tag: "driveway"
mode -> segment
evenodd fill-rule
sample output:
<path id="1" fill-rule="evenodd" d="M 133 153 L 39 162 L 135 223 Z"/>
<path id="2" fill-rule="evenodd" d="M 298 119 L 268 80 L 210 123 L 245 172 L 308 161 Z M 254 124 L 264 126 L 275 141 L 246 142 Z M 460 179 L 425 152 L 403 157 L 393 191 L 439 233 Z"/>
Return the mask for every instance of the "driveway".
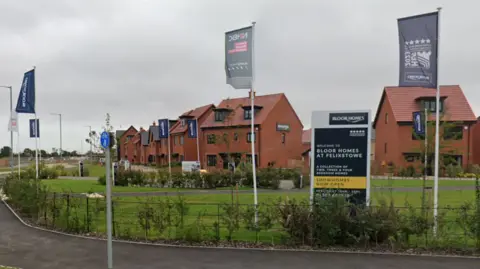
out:
<path id="1" fill-rule="evenodd" d="M 442 258 L 403 256 L 322 253 L 308 252 L 287 252 L 244 250 L 177 248 L 133 245 L 122 243 L 114 243 L 114 269 L 143 269 L 156 268 L 169 269 L 204 269 L 245 269 L 262 269 L 297 268 L 308 269 L 312 268 L 341 269 L 400 269 L 411 268 L 434 269 L 467 269 L 478 268 L 480 259 Z M 106 259 L 106 243 L 102 241 L 90 240 L 58 235 L 29 228 L 19 222 L 2 203 L 0 207 L 0 265 L 16 266 L 25 269 L 102 269 L 107 268 Z"/>

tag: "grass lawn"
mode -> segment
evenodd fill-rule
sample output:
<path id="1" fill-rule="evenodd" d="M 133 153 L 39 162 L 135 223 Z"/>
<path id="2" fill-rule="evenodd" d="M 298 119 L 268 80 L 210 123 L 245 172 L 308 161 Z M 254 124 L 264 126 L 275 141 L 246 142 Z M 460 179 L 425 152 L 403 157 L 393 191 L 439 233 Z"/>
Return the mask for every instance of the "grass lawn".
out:
<path id="1" fill-rule="evenodd" d="M 43 180 L 42 182 L 48 186 L 52 192 L 70 192 L 77 193 L 96 192 L 101 193 L 105 192 L 105 186 L 99 184 L 94 180 L 76 180 L 63 179 L 59 180 Z M 422 180 L 381 180 L 377 179 L 372 181 L 372 187 L 422 187 Z M 177 191 L 180 189 L 169 188 L 139 187 L 114 187 L 112 192 L 166 192 Z M 447 180 L 439 180 L 439 186 L 474 186 L 476 181 Z M 98 174 L 103 172 L 104 167 L 94 165 L 92 170 Z M 433 186 L 433 181 L 427 181 L 427 186 Z M 249 190 L 249 187 L 240 187 L 240 190 Z M 195 189 L 182 189 L 182 191 L 192 191 Z M 224 188 L 218 188 L 228 190 L 231 188 L 228 187 Z M 308 188 L 304 190 L 308 193 Z"/>

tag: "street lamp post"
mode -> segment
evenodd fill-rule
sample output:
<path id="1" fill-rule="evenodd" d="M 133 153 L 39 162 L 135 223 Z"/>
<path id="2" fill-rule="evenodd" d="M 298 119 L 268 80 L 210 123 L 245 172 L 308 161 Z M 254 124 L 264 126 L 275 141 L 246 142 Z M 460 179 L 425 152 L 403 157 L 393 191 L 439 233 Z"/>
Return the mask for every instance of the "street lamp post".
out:
<path id="1" fill-rule="evenodd" d="M 59 120 L 60 134 L 60 148 L 59 152 L 60 150 L 59 156 L 60 154 L 60 160 L 62 160 L 63 147 L 62 146 L 62 114 L 60 113 L 51 113 L 51 115 L 59 116 Z"/>
<path id="2" fill-rule="evenodd" d="M 10 143 L 11 147 L 10 152 L 10 164 L 12 172 L 13 173 L 14 166 L 13 149 L 13 129 L 11 125 L 10 128 Z M 13 114 L 12 116 L 13 110 L 13 103 L 12 90 L 12 86 L 0 86 L 2 88 L 7 88 L 9 89 L 10 97 L 10 125 L 12 120 Z M 20 154 L 19 152 L 18 154 Z"/>

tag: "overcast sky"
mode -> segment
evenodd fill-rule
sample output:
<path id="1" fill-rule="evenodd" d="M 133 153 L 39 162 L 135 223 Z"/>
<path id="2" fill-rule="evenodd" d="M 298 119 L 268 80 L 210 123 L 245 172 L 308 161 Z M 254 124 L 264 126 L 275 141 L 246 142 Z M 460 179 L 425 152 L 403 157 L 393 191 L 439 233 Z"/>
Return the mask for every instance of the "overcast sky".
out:
<path id="1" fill-rule="evenodd" d="M 157 119 L 165 117 L 175 118 L 188 109 L 211 103 L 217 104 L 225 97 L 247 96 L 247 91 L 234 90 L 225 83 L 224 60 L 224 32 L 257 22 L 256 41 L 257 93 L 262 94 L 285 92 L 307 129 L 312 110 L 339 109 L 371 109 L 375 112 L 384 86 L 398 84 L 398 43 L 397 18 L 434 11 L 442 4 L 440 58 L 440 84 L 460 84 L 476 113 L 480 112 L 480 82 L 479 78 L 480 59 L 478 31 L 480 24 L 477 1 L 379 0 L 247 0 L 41 0 L 1 0 L 0 7 L 0 85 L 13 85 L 15 106 L 24 72 L 36 66 L 37 110 L 41 123 L 41 147 L 48 150 L 59 146 L 59 128 L 58 117 L 52 116 L 50 112 L 63 113 L 63 142 L 65 150 L 81 150 L 82 142 L 88 133 L 87 124 L 98 130 L 104 122 L 105 113 L 110 112 L 115 129 L 126 128 L 131 125 L 146 127 Z M 0 145 L 9 145 L 8 120 L 8 91 L 0 88 L 0 136 Z M 20 147 L 35 147 L 34 140 L 28 138 L 28 115 L 22 114 L 20 118 Z"/>

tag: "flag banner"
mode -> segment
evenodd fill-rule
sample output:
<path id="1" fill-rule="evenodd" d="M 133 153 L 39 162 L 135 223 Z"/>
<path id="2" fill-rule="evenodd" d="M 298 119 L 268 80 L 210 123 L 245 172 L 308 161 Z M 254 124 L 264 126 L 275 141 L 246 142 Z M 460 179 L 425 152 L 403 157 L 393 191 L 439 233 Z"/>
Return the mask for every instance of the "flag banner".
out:
<path id="1" fill-rule="evenodd" d="M 252 46 L 253 36 L 253 27 L 251 26 L 244 28 L 235 30 L 225 33 L 225 62 L 226 82 L 234 88 L 237 89 L 252 89 L 253 68 L 252 64 L 253 60 Z"/>
<path id="2" fill-rule="evenodd" d="M 19 94 L 16 109 L 15 111 L 18 113 L 35 114 L 35 69 L 32 70 L 25 73 Z"/>
<path id="3" fill-rule="evenodd" d="M 191 138 L 197 138 L 197 120 L 193 119 L 194 120 L 189 120 L 187 121 L 188 127 L 188 137 Z"/>
<path id="4" fill-rule="evenodd" d="M 30 137 L 33 138 L 39 138 L 40 136 L 40 132 L 39 119 L 30 119 L 29 124 L 30 122 Z"/>
<path id="5" fill-rule="evenodd" d="M 160 138 L 168 138 L 169 134 L 169 120 L 167 119 L 160 119 L 159 121 L 158 119 L 159 137 Z"/>
<path id="6" fill-rule="evenodd" d="M 12 111 L 12 115 L 10 120 L 9 122 L 8 131 L 14 132 L 18 132 L 18 115 L 17 113 Z"/>
<path id="7" fill-rule="evenodd" d="M 400 54 L 399 87 L 414 87 L 437 88 L 437 82 L 438 34 L 438 12 L 434 12 L 426 14 L 398 19 L 399 42 Z"/>
<path id="8" fill-rule="evenodd" d="M 426 126 L 425 125 L 425 117 L 424 112 L 418 111 L 414 112 L 413 113 L 413 125 L 415 134 L 420 135 L 424 135 Z"/>

